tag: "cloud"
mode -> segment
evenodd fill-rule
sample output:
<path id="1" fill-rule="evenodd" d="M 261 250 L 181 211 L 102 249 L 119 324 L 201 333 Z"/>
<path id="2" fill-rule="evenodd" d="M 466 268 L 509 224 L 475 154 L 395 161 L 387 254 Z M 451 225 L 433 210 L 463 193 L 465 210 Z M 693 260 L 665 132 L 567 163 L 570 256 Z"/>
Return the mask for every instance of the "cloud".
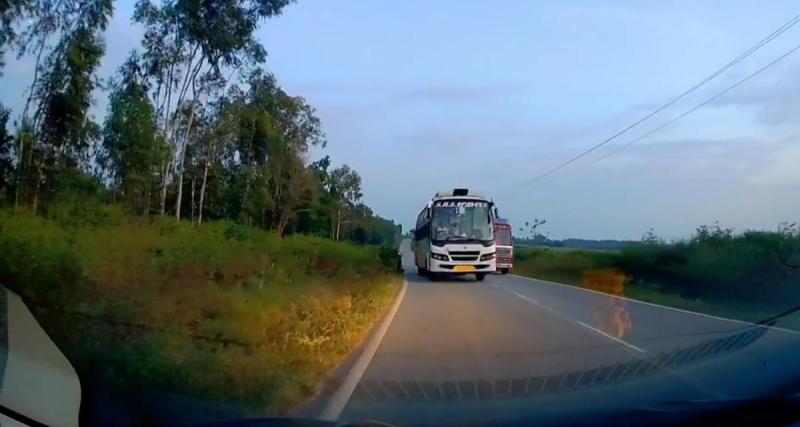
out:
<path id="1" fill-rule="evenodd" d="M 398 92 L 391 96 L 390 101 L 413 102 L 426 102 L 443 103 L 486 102 L 495 100 L 518 93 L 524 88 L 516 86 L 508 85 L 431 85 Z"/>
<path id="2" fill-rule="evenodd" d="M 800 71 L 800 67 L 794 66 L 771 80 L 758 83 L 754 82 L 745 84 L 715 101 L 711 105 L 715 107 L 742 107 L 753 108 L 755 111 L 757 123 L 769 126 L 781 126 L 799 123 L 800 111 L 800 81 L 795 77 Z"/>
<path id="3" fill-rule="evenodd" d="M 764 163 L 748 178 L 751 184 L 761 187 L 791 186 L 793 188 L 800 188 L 800 139 L 796 136 L 792 138 L 790 144 L 781 147 L 769 153 L 766 157 Z"/>
<path id="4" fill-rule="evenodd" d="M 371 107 L 390 108 L 401 108 L 425 105 L 447 104 L 448 108 L 453 107 L 468 107 L 479 106 L 513 96 L 522 92 L 524 88 L 520 86 L 506 85 L 423 85 L 407 88 L 401 88 L 364 83 L 340 82 L 330 82 L 300 85 L 292 89 L 304 94 L 310 99 L 316 98 L 322 101 L 358 103 Z"/>

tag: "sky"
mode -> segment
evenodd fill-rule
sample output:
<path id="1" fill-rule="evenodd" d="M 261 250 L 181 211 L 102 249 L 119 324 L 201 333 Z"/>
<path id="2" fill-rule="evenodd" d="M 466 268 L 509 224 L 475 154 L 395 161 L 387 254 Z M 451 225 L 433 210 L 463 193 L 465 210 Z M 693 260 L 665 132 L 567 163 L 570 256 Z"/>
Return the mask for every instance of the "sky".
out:
<path id="1" fill-rule="evenodd" d="M 617 148 L 713 96 L 800 43 L 800 23 L 677 104 L 570 166 L 537 181 L 532 179 L 607 138 L 711 74 L 798 14 L 800 7 L 793 1 L 682 1 L 660 2 L 622 1 L 411 1 L 397 2 L 300 0 L 263 24 L 257 35 L 269 53 L 267 65 L 290 94 L 302 96 L 316 108 L 328 140 L 327 148 L 310 153 L 310 160 L 328 153 L 335 165 L 348 164 L 362 175 L 364 200 L 377 213 L 409 227 L 420 209 L 435 192 L 461 186 L 494 199 L 503 215 L 517 227 L 535 218 L 548 220 L 543 229 L 551 238 L 638 239 L 649 229 L 667 239 L 688 237 L 698 225 L 715 223 L 736 229 L 775 229 L 781 221 L 800 221 L 800 78 L 800 51 L 684 119 L 630 147 L 597 161 Z M 107 52 L 99 75 L 110 76 L 140 39 L 142 29 L 130 23 L 133 1 L 116 0 L 116 13 L 106 36 Z M 4 76 L 0 81 L 0 102 L 18 109 L 31 74 L 31 61 L 8 58 Z M 97 92 L 94 113 L 100 117 L 105 112 L 107 93 Z"/>

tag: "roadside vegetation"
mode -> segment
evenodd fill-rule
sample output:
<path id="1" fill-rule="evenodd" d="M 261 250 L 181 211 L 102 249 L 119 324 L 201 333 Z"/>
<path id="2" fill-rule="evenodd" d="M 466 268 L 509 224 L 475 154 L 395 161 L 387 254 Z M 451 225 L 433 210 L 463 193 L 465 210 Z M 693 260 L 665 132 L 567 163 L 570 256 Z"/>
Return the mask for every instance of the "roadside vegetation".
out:
<path id="1" fill-rule="evenodd" d="M 362 200 L 361 176 L 347 165 L 337 165 L 322 151 L 328 143 L 314 108 L 299 95 L 287 93 L 266 67 L 267 53 L 255 34 L 261 25 L 278 16 L 291 0 L 196 2 L 180 0 L 137 0 L 132 18 L 143 37 L 111 79 L 98 77 L 105 54 L 106 31 L 114 10 L 113 0 L 24 0 L 0 6 L 0 75 L 16 56 L 32 65 L 31 82 L 22 99 L 10 100 L 15 109 L 0 107 L 0 283 L 19 293 L 78 371 L 85 390 L 98 382 L 112 382 L 125 390 L 184 393 L 214 401 L 244 402 L 269 413 L 279 412 L 308 395 L 323 373 L 345 357 L 395 294 L 399 279 L 395 273 L 400 226 L 375 214 Z M 109 101 L 98 120 L 91 107 L 100 96 Z"/>
<path id="2" fill-rule="evenodd" d="M 86 222 L 85 209 L 75 206 L 61 206 L 53 218 L 2 210 L 0 216 L 0 282 L 22 295 L 42 325 L 75 366 L 85 388 L 99 382 L 131 391 L 177 393 L 217 402 L 243 403 L 268 413 L 280 413 L 310 394 L 323 374 L 342 360 L 394 297 L 401 279 L 394 272 L 395 260 L 375 246 L 363 246 L 307 236 L 280 237 L 273 233 L 228 221 L 214 221 L 199 226 L 170 219 L 130 218 L 117 206 L 109 205 L 92 212 L 93 220 Z M 63 210 L 81 212 L 78 216 L 63 216 Z"/>
<path id="3" fill-rule="evenodd" d="M 676 307 L 750 321 L 764 320 L 800 305 L 800 228 L 795 224 L 783 224 L 775 231 L 748 231 L 741 233 L 715 225 L 699 227 L 692 239 L 668 243 L 649 233 L 639 243 L 629 244 L 619 251 L 594 251 L 517 247 L 515 271 L 520 274 Z M 778 321 L 781 326 L 800 328 L 800 315 L 791 315 Z"/>

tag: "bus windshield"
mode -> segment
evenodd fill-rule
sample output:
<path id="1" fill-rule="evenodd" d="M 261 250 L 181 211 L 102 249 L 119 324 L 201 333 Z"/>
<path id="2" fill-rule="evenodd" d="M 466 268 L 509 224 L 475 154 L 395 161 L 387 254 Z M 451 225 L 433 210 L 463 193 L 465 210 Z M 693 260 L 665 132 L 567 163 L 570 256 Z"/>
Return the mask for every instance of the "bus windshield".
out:
<path id="1" fill-rule="evenodd" d="M 511 246 L 512 244 L 511 232 L 510 228 L 506 227 L 502 227 L 498 226 L 495 231 L 496 235 L 496 244 L 500 246 Z"/>
<path id="2" fill-rule="evenodd" d="M 443 201 L 434 204 L 432 211 L 431 231 L 432 240 L 440 242 L 451 241 L 490 241 L 494 239 L 489 206 L 488 202 L 472 201 Z"/>

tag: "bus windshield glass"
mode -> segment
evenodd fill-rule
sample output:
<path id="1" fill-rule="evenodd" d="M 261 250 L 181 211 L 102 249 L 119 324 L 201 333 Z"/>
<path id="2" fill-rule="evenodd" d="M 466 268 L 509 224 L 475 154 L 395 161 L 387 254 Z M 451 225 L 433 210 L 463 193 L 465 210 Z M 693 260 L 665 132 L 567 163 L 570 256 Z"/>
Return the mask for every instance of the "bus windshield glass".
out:
<path id="1" fill-rule="evenodd" d="M 511 230 L 507 227 L 499 227 L 499 225 L 495 231 L 496 235 L 496 244 L 500 246 L 512 246 Z"/>
<path id="2" fill-rule="evenodd" d="M 431 232 L 433 240 L 439 242 L 489 241 L 494 240 L 489 203 L 480 201 L 457 201 L 447 200 L 434 203 L 432 210 Z"/>

